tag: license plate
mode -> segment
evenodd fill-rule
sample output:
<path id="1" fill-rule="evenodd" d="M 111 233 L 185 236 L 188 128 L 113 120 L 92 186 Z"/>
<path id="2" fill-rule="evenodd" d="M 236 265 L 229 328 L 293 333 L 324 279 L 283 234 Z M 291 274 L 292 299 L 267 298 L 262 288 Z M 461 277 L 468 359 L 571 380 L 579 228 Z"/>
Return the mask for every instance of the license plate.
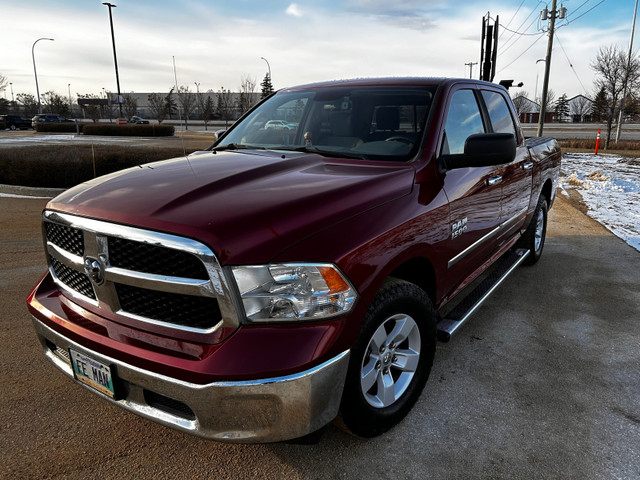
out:
<path id="1" fill-rule="evenodd" d="M 115 395 L 113 376 L 110 366 L 101 363 L 83 354 L 69 349 L 74 375 L 77 380 L 91 387 L 114 399 Z"/>

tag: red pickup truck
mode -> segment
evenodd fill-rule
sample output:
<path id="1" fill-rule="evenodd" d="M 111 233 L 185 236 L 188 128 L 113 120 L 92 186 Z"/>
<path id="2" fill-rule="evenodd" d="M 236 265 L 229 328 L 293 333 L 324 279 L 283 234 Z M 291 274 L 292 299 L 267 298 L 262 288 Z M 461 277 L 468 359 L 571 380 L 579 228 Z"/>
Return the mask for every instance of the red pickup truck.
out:
<path id="1" fill-rule="evenodd" d="M 543 251 L 548 210 L 555 198 L 561 155 L 555 140 L 543 138 L 525 140 L 506 89 L 494 84 L 464 79 L 389 78 L 342 81 L 301 86 L 278 91 L 243 116 L 206 151 L 126 170 L 78 185 L 49 202 L 43 213 L 43 232 L 49 270 L 28 296 L 28 306 L 45 355 L 69 377 L 119 406 L 163 424 L 201 436 L 229 442 L 264 442 L 298 438 L 321 429 L 340 413 L 345 425 L 358 436 L 379 435 L 400 421 L 418 400 L 430 372 L 438 338 L 446 341 L 519 263 L 534 264 Z M 287 128 L 272 128 L 276 119 Z"/>

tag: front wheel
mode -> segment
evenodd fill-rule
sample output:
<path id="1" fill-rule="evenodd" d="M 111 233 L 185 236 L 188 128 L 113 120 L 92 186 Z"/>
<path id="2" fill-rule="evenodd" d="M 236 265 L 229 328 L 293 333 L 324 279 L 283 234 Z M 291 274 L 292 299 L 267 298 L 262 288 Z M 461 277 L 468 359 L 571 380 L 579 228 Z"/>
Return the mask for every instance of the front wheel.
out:
<path id="1" fill-rule="evenodd" d="M 539 200 L 532 219 L 526 231 L 518 242 L 517 246 L 523 248 L 530 250 L 530 254 L 524 262 L 525 265 L 534 265 L 541 257 L 546 237 L 547 224 L 548 206 L 546 198 L 542 195 Z"/>
<path id="2" fill-rule="evenodd" d="M 436 336 L 435 314 L 429 298 L 423 290 L 411 283 L 391 278 L 385 282 L 367 311 L 360 335 L 353 348 L 341 408 L 344 424 L 356 435 L 370 437 L 382 434 L 402 420 L 417 401 L 427 381 L 435 354 Z"/>

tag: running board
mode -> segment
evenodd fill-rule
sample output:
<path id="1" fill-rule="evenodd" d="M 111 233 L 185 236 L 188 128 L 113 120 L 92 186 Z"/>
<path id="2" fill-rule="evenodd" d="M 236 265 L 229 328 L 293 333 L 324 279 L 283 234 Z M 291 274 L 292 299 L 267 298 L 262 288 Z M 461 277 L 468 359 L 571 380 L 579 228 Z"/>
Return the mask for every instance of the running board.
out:
<path id="1" fill-rule="evenodd" d="M 523 249 L 517 249 L 505 255 L 500 261 L 500 263 L 490 275 L 486 278 L 471 292 L 450 312 L 442 319 L 437 323 L 438 335 L 440 341 L 447 342 L 456 330 L 458 330 L 511 273 L 526 259 L 531 250 Z"/>

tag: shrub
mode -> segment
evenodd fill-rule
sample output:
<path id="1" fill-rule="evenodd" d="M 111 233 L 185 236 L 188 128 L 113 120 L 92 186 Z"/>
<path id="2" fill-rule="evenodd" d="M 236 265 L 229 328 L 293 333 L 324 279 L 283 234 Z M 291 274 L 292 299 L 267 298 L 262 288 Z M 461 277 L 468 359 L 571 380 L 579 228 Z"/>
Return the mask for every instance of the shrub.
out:
<path id="1" fill-rule="evenodd" d="M 57 132 L 76 133 L 77 131 L 76 122 L 63 122 L 59 123 L 55 122 L 43 122 L 41 123 L 37 123 L 35 129 L 38 132 Z M 81 133 L 83 130 L 83 123 L 78 124 L 79 130 Z"/>
<path id="2" fill-rule="evenodd" d="M 95 123 L 93 124 L 86 124 L 83 129 L 83 134 L 88 135 L 123 136 L 140 136 L 147 137 L 170 136 L 174 136 L 174 127 L 169 125 L 143 124 L 130 124 L 122 125 Z"/>
<path id="3" fill-rule="evenodd" d="M 95 177 L 145 163 L 182 156 L 184 152 L 181 146 L 161 147 L 118 146 L 108 145 L 94 145 L 93 152 L 91 145 L 48 145 L 45 149 L 41 146 L 17 147 L 0 147 L 0 183 L 36 187 L 67 188 L 88 180 L 94 178 L 94 158 L 95 160 Z M 185 152 L 190 153 L 197 148 L 193 148 Z"/>

